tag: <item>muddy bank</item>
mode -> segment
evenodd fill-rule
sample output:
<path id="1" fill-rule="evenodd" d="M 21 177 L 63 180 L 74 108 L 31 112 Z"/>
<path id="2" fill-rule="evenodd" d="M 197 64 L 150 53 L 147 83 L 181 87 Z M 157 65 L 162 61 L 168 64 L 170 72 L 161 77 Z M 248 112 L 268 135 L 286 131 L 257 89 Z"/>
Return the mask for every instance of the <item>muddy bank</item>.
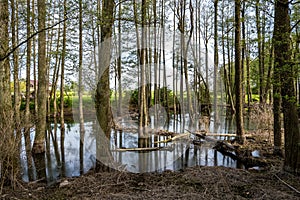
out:
<path id="1" fill-rule="evenodd" d="M 123 172 L 103 173 L 95 173 L 91 172 L 81 177 L 64 179 L 56 183 L 49 185 L 42 183 L 20 183 L 16 190 L 5 188 L 2 195 L 2 199 L 281 199 L 292 199 L 290 200 L 300 199 L 300 194 L 288 187 L 287 184 L 300 191 L 300 178 L 281 171 L 278 166 L 267 172 L 249 171 L 244 170 L 220 167 L 197 167 L 189 168 L 176 172 L 167 171 L 162 173 L 150 173 L 136 174 Z"/>

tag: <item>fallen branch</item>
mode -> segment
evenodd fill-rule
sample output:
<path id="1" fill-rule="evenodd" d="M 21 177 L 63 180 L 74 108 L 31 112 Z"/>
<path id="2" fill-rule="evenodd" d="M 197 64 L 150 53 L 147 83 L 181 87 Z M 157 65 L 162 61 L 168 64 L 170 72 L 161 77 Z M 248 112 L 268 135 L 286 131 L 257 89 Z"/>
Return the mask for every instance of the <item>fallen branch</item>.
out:
<path id="1" fill-rule="evenodd" d="M 204 135 L 209 136 L 213 136 L 218 137 L 216 136 L 223 137 L 237 137 L 237 135 L 235 134 L 228 134 L 230 133 L 225 134 L 213 133 L 208 133 Z"/>
<path id="2" fill-rule="evenodd" d="M 147 147 L 143 148 L 119 148 L 111 151 L 115 152 L 119 152 L 134 151 L 154 151 L 161 150 L 172 151 L 173 149 L 174 148 L 164 147 Z"/>
<path id="3" fill-rule="evenodd" d="M 241 146 L 234 146 L 226 141 L 222 140 L 219 140 L 211 137 L 207 137 L 206 133 L 192 132 L 188 130 L 187 131 L 196 136 L 201 138 L 202 139 L 215 144 L 214 149 L 215 149 L 224 155 L 231 157 L 233 160 L 237 160 L 243 163 L 246 168 L 248 168 L 256 166 L 263 167 L 268 166 L 268 162 L 263 159 L 259 158 L 254 158 L 248 150 L 244 151 L 239 148 Z M 197 145 L 201 145 L 201 141 L 193 140 L 193 144 Z"/>
<path id="4" fill-rule="evenodd" d="M 239 148 L 238 147 L 240 146 L 234 146 L 224 141 L 218 141 L 214 148 L 215 149 L 223 154 L 228 156 L 235 160 L 242 162 L 246 169 L 257 166 L 262 167 L 267 167 L 268 165 L 267 161 L 261 158 L 254 157 L 252 156 L 250 151 L 248 150 L 242 150 Z"/>
<path id="5" fill-rule="evenodd" d="M 279 177 L 275 174 L 274 175 L 275 177 L 285 185 L 292 190 L 298 194 L 300 194 L 300 191 L 295 188 L 284 181 Z"/>
<path id="6" fill-rule="evenodd" d="M 177 135 L 171 138 L 161 141 L 154 142 L 155 144 L 160 143 L 166 143 L 180 139 L 184 138 L 185 137 L 189 138 L 190 134 L 191 133 L 186 133 L 178 135 Z"/>

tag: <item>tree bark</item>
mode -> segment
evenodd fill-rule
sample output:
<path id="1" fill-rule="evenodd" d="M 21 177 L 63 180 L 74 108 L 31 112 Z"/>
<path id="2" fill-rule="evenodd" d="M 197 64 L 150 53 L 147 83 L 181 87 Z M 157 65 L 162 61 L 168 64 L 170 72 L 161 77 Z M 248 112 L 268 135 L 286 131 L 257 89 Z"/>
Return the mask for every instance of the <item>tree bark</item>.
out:
<path id="1" fill-rule="evenodd" d="M 15 165 L 11 165 L 13 160 L 6 152 L 14 145 L 10 142 L 13 140 L 13 132 L 12 125 L 13 127 L 12 118 L 12 106 L 10 88 L 10 67 L 9 58 L 0 61 L 0 93 L 1 91 L 0 100 L 0 146 L 1 154 L 0 152 L 1 160 L 1 166 L 0 170 L 1 178 L 0 182 L 1 186 L 4 184 L 11 184 L 12 178 L 14 178 L 13 174 Z M 8 31 L 9 21 L 8 0 L 3 0 L 0 4 L 0 50 L 0 56 L 1 58 L 5 56 L 9 49 L 9 33 Z M 10 152 L 12 156 L 14 151 Z"/>
<path id="2" fill-rule="evenodd" d="M 281 91 L 282 99 L 282 103 L 284 118 L 284 129 L 285 147 L 285 151 L 284 170 L 297 174 L 300 174 L 300 137 L 298 121 L 296 98 L 295 94 L 294 81 L 294 75 L 295 71 L 291 62 L 291 57 L 292 51 L 290 47 L 290 35 L 291 27 L 290 29 L 289 6 L 289 1 L 287 0 L 275 1 L 275 10 L 274 39 L 274 68 L 280 73 Z M 279 135 L 275 138 L 279 141 Z"/>
<path id="3" fill-rule="evenodd" d="M 235 0 L 235 83 L 236 91 L 235 89 L 236 95 L 236 133 L 238 136 L 238 143 L 243 144 L 245 140 L 243 122 L 243 107 L 242 102 L 243 104 L 242 95 L 242 77 L 241 56 L 241 29 L 241 25 L 240 27 L 241 21 L 240 17 L 241 9 L 241 1 L 239 0 Z"/>
<path id="4" fill-rule="evenodd" d="M 217 103 L 217 83 L 218 65 L 218 23 L 218 0 L 215 0 L 214 3 L 214 40 L 214 76 L 213 80 L 214 104 L 214 116 L 215 124 L 218 120 Z"/>
<path id="5" fill-rule="evenodd" d="M 21 96 L 20 92 L 19 77 L 19 49 L 16 49 L 13 53 L 13 65 L 14 93 L 14 100 L 13 98 L 14 106 L 14 118 L 16 134 L 17 141 L 20 146 L 21 142 L 21 126 L 20 121 L 21 123 L 20 114 L 20 109 L 21 101 L 20 96 Z M 11 17 L 11 22 L 12 40 L 12 44 L 14 48 L 17 45 L 18 41 L 18 3 L 13 0 L 11 2 L 11 12 L 12 10 Z"/>
<path id="6" fill-rule="evenodd" d="M 79 110 L 80 130 L 80 174 L 83 174 L 83 149 L 84 141 L 85 129 L 84 124 L 83 109 L 83 105 L 82 92 L 83 88 L 82 79 L 82 70 L 83 48 L 83 42 L 82 37 L 83 37 L 82 33 L 83 29 L 82 24 L 82 13 L 83 15 L 82 6 L 82 0 L 79 0 L 79 84 L 78 88 L 79 104 Z"/>
<path id="7" fill-rule="evenodd" d="M 97 138 L 96 143 L 97 147 L 97 157 L 98 161 L 95 168 L 99 171 L 108 171 L 113 163 L 113 162 L 109 147 L 110 147 L 109 141 L 111 130 L 112 117 L 110 105 L 110 85 L 109 81 L 110 59 L 112 30 L 112 26 L 114 21 L 113 17 L 114 7 L 115 5 L 113 1 L 109 0 L 104 0 L 102 10 L 101 36 L 100 43 L 101 41 L 100 53 L 99 57 L 101 62 L 99 62 L 99 72 L 100 76 L 97 85 L 96 93 L 95 98 L 95 105 L 98 122 L 99 122 L 101 129 L 100 133 L 97 134 Z"/>
<path id="8" fill-rule="evenodd" d="M 66 21 L 67 15 L 66 17 L 67 11 L 67 4 L 66 0 L 64 0 L 64 6 L 63 4 L 64 10 L 64 15 L 63 32 L 62 50 L 61 63 L 61 67 L 60 92 L 60 113 L 61 129 L 63 133 L 65 128 L 64 121 L 64 91 L 65 73 L 65 68 L 66 50 L 66 32 L 67 26 Z"/>
<path id="9" fill-rule="evenodd" d="M 46 33 L 47 32 L 43 31 L 38 34 L 38 88 L 38 92 L 37 96 L 38 100 L 38 107 L 37 120 L 35 136 L 32 152 L 36 154 L 43 153 L 45 152 L 45 143 L 46 121 L 46 114 L 47 110 L 46 105 L 48 93 L 47 95 L 47 80 L 46 57 Z M 38 10 L 38 26 L 39 30 L 45 29 L 46 13 L 46 7 L 45 0 L 41 0 L 37 2 Z"/>

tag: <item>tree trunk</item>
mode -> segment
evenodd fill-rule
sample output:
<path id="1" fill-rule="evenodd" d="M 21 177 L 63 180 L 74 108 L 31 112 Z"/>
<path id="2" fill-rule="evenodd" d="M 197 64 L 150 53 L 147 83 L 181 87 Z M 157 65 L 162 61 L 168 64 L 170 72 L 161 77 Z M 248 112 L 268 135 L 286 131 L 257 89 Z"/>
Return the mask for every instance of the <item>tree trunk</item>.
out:
<path id="1" fill-rule="evenodd" d="M 300 174 L 300 137 L 298 121 L 296 98 L 295 94 L 294 83 L 294 74 L 295 72 L 291 63 L 291 56 L 290 39 L 290 35 L 291 27 L 290 29 L 289 6 L 289 1 L 287 0 L 275 1 L 275 12 L 274 37 L 274 59 L 275 67 L 276 71 L 280 73 L 282 102 L 284 118 L 284 129 L 285 147 L 285 151 L 284 170 L 297 174 Z M 279 136 L 277 139 L 279 140 Z"/>
<path id="2" fill-rule="evenodd" d="M 213 80 L 214 104 L 214 115 L 215 125 L 218 120 L 217 103 L 217 83 L 218 65 L 218 23 L 218 0 L 215 0 L 214 3 L 214 40 L 214 76 Z"/>
<path id="3" fill-rule="evenodd" d="M 38 107 L 37 120 L 35 136 L 32 152 L 36 154 L 43 153 L 45 152 L 45 143 L 46 121 L 46 114 L 47 110 L 46 105 L 48 93 L 47 95 L 47 80 L 46 57 L 46 31 L 41 31 L 38 35 L 38 88 L 38 92 L 37 96 L 38 100 Z M 45 29 L 46 13 L 46 9 L 45 0 L 41 0 L 37 2 L 38 10 L 38 26 L 39 30 Z"/>
<path id="4" fill-rule="evenodd" d="M 139 58 L 140 60 L 140 71 L 141 75 L 140 92 L 140 107 L 139 111 L 140 113 L 139 129 L 148 125 L 148 110 L 146 88 L 147 83 L 146 82 L 146 74 L 147 54 L 146 43 L 147 39 L 146 32 L 147 34 L 146 19 L 146 14 L 147 8 L 146 1 L 142 0 L 142 8 L 141 6 L 142 12 L 142 26 L 141 45 L 141 53 Z M 142 130 L 141 135 L 143 135 L 143 131 Z"/>
<path id="5" fill-rule="evenodd" d="M 82 31 L 82 7 L 82 0 L 79 0 L 79 83 L 78 87 L 79 105 L 79 111 L 80 129 L 80 174 L 83 174 L 83 151 L 84 139 L 85 131 L 84 124 L 83 109 L 83 105 L 82 92 L 83 88 L 82 79 L 82 71 L 83 49 L 83 43 L 82 36 L 83 38 Z"/>
<path id="6" fill-rule="evenodd" d="M 21 126 L 20 121 L 21 123 L 20 116 L 20 109 L 21 101 L 20 96 L 21 96 L 20 92 L 19 77 L 19 49 L 16 49 L 13 53 L 13 66 L 14 92 L 14 100 L 13 98 L 14 106 L 14 115 L 16 135 L 17 141 L 20 146 L 21 142 Z M 11 2 L 11 7 L 12 11 L 11 16 L 11 20 L 12 40 L 12 44 L 14 48 L 17 45 L 18 41 L 18 3 L 13 0 Z"/>
<path id="7" fill-rule="evenodd" d="M 64 92 L 65 68 L 66 50 L 66 32 L 67 26 L 66 21 L 67 15 L 66 17 L 67 11 L 67 4 L 66 0 L 64 0 L 64 16 L 63 31 L 62 52 L 61 64 L 61 68 L 60 91 L 60 114 L 61 126 L 61 130 L 63 130 L 65 129 L 64 120 Z"/>
<path id="8" fill-rule="evenodd" d="M 12 106 L 10 88 L 10 64 L 8 58 L 3 59 L 6 55 L 9 49 L 9 33 L 8 31 L 9 21 L 8 0 L 3 0 L 0 4 L 0 51 L 0 89 L 1 93 L 0 98 L 0 150 L 0 164 L 1 162 L 0 173 L 1 175 L 0 186 L 2 189 L 3 184 L 8 184 L 12 185 L 12 183 L 14 176 L 14 171 L 15 167 L 12 162 L 14 160 L 13 156 L 18 156 L 13 154 L 14 150 L 13 151 L 14 145 L 13 140 Z M 4 152 L 10 152 L 8 153 Z"/>
<path id="9" fill-rule="evenodd" d="M 102 15 L 103 16 L 101 26 L 101 41 L 100 53 L 99 72 L 100 76 L 97 85 L 96 93 L 95 98 L 95 105 L 97 117 L 99 123 L 101 128 L 100 133 L 97 134 L 96 146 L 97 150 L 97 157 L 98 161 L 95 168 L 99 171 L 105 171 L 109 170 L 113 162 L 109 147 L 111 128 L 112 117 L 110 105 L 110 94 L 109 77 L 110 61 L 111 43 L 113 19 L 114 6 L 115 6 L 114 2 L 110 0 L 103 0 Z"/>
<path id="10" fill-rule="evenodd" d="M 118 22 L 118 54 L 117 65 L 118 83 L 118 101 L 117 114 L 120 118 L 122 115 L 122 79 L 122 43 L 122 28 L 121 24 L 122 8 L 121 4 L 119 4 L 119 18 L 120 18 Z"/>
<path id="11" fill-rule="evenodd" d="M 26 98 L 25 117 L 25 133 L 23 134 L 29 134 L 29 128 L 30 110 L 30 78 L 31 54 L 31 40 L 29 40 L 27 41 L 27 45 L 26 54 L 27 52 L 26 59 Z M 27 31 L 27 37 L 29 37 L 31 33 L 31 29 L 30 10 L 30 0 L 27 0 L 27 17 L 26 21 Z"/>
<path id="12" fill-rule="evenodd" d="M 241 35 L 240 31 L 241 27 L 240 28 L 241 21 L 240 17 L 241 9 L 241 1 L 239 0 L 235 0 L 235 85 L 236 91 L 235 89 L 236 95 L 236 133 L 238 137 L 238 143 L 243 144 L 245 140 L 244 130 L 243 123 L 243 107 L 242 102 L 243 104 L 242 95 L 242 77 L 241 56 Z"/>
<path id="13" fill-rule="evenodd" d="M 262 39 L 261 30 L 260 13 L 260 9 L 259 4 L 260 6 L 260 0 L 256 0 L 255 12 L 256 14 L 256 22 L 257 36 L 258 54 L 258 58 L 259 76 L 259 99 L 261 104 L 265 103 L 264 102 L 263 95 L 264 97 L 263 90 L 264 92 L 263 85 L 263 80 L 264 74 L 263 75 L 262 57 L 262 53 L 263 55 L 262 48 Z"/>

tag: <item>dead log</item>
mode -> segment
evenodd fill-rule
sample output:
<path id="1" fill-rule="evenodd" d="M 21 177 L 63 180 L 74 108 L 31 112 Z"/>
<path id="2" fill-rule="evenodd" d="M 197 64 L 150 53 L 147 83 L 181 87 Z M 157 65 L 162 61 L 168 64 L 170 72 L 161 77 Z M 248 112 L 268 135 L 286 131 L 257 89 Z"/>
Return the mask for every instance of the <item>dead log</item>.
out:
<path id="1" fill-rule="evenodd" d="M 183 133 L 185 134 L 180 134 L 168 139 L 161 141 L 154 142 L 155 144 L 160 143 L 166 143 L 180 139 L 189 138 L 190 134 L 191 133 Z"/>
<path id="2" fill-rule="evenodd" d="M 119 152 L 134 151 L 140 152 L 143 151 L 154 151 L 161 150 L 172 151 L 173 149 L 174 148 L 164 147 L 147 147 L 143 148 L 119 148 L 111 151 L 114 152 Z"/>
<path id="3" fill-rule="evenodd" d="M 269 164 L 265 159 L 258 157 L 253 157 L 250 151 L 246 149 L 244 150 L 240 148 L 238 147 L 240 146 L 234 146 L 224 141 L 221 141 L 217 142 L 214 148 L 215 149 L 224 155 L 231 157 L 232 159 L 240 161 L 245 167 L 247 169 L 251 168 L 252 167 L 267 167 L 270 165 Z"/>
<path id="4" fill-rule="evenodd" d="M 214 143 L 215 145 L 216 146 L 212 147 L 224 155 L 231 157 L 233 160 L 237 160 L 241 162 L 245 167 L 247 169 L 257 166 L 260 167 L 268 167 L 269 165 L 267 161 L 265 159 L 257 157 L 253 157 L 250 151 L 248 150 L 244 150 L 238 145 L 233 145 L 224 140 L 220 140 L 213 138 L 209 137 L 204 133 L 194 132 L 188 131 L 192 134 L 206 141 Z M 193 142 L 194 145 L 198 145 L 202 143 L 196 141 L 195 139 Z"/>

